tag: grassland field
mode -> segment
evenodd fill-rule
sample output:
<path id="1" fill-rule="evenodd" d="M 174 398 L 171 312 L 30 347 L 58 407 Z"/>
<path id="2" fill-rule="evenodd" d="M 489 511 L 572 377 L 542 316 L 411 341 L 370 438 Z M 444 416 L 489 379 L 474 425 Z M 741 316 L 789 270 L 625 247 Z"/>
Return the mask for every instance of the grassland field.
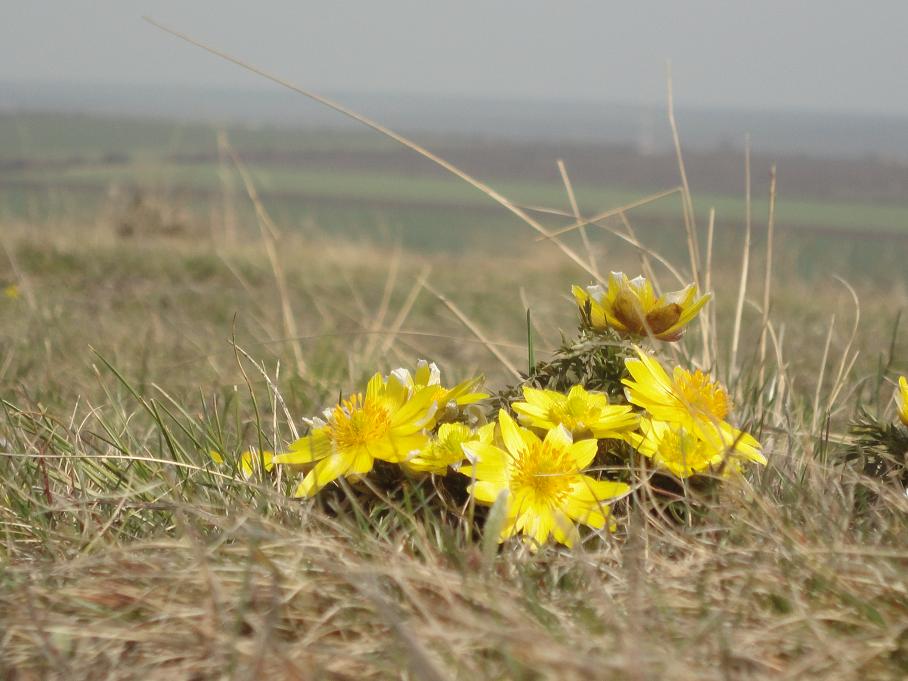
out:
<path id="1" fill-rule="evenodd" d="M 374 490 L 358 486 L 307 502 L 291 499 L 292 474 L 238 475 L 237 456 L 247 448 L 284 449 L 300 423 L 379 372 L 433 358 L 450 382 L 481 372 L 493 392 L 516 380 L 509 366 L 528 369 L 527 307 L 537 360 L 547 358 L 577 326 L 570 286 L 590 276 L 488 200 L 368 135 L 226 129 L 231 145 L 248 164 L 261 200 L 258 214 L 230 163 L 218 160 L 215 127 L 167 122 L 7 114 L 0 116 L 0 571 L 0 678 L 31 679 L 515 679 L 902 680 L 908 672 L 908 501 L 898 477 L 878 476 L 848 457 L 849 423 L 864 409 L 879 420 L 893 419 L 893 379 L 908 372 L 908 273 L 904 267 L 908 229 L 899 165 L 877 160 L 833 164 L 787 159 L 797 170 L 788 186 L 782 158 L 771 296 L 769 363 L 758 367 L 765 267 L 766 160 L 755 188 L 753 240 L 736 365 L 729 362 L 742 266 L 741 154 L 694 154 L 690 168 L 704 258 L 706 209 L 715 206 L 718 217 L 710 278 L 713 370 L 728 386 L 736 420 L 761 440 L 769 462 L 708 497 L 691 493 L 689 514 L 674 519 L 621 506 L 617 534 L 588 538 L 572 552 L 482 541 L 482 524 L 435 508 L 439 493 L 430 480 Z M 431 139 L 427 141 L 520 203 L 568 210 L 554 161 L 564 157 L 584 214 L 614 207 L 678 183 L 674 159 L 612 149 L 617 167 L 595 159 L 606 150 Z M 636 236 L 690 277 L 680 200 L 675 196 L 627 214 Z M 635 274 L 649 264 L 666 290 L 676 283 L 652 254 L 601 228 L 590 232 L 599 266 Z M 682 364 L 695 362 L 704 344 L 695 324 L 683 342 L 663 354 Z M 573 219 L 539 213 L 546 226 L 560 227 Z M 209 450 L 224 452 L 225 467 L 213 463 Z M 585 254 L 577 234 L 564 243 Z"/>

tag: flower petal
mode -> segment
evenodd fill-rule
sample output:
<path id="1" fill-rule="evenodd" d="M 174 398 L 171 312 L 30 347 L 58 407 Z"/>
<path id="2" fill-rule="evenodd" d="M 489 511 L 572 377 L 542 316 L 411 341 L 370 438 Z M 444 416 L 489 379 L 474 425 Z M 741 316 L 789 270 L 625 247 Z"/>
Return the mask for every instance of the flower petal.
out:
<path id="1" fill-rule="evenodd" d="M 508 478 L 507 471 L 510 458 L 508 454 L 497 446 L 480 442 L 468 442 L 463 444 L 463 450 L 472 461 L 470 464 L 462 466 L 459 470 L 462 475 L 480 480 L 493 482 L 501 486 L 506 486 Z"/>
<path id="2" fill-rule="evenodd" d="M 474 497 L 478 501 L 487 504 L 494 504 L 502 490 L 506 490 L 508 486 L 485 480 L 478 480 L 469 486 L 468 490 Z"/>
<path id="3" fill-rule="evenodd" d="M 357 473 L 362 474 L 372 469 L 373 459 L 367 455 L 361 454 L 354 456 L 344 453 L 338 453 L 321 460 L 305 477 L 298 486 L 294 494 L 295 497 L 311 497 L 327 484 L 344 475 Z"/>
<path id="4" fill-rule="evenodd" d="M 501 409 L 499 412 L 499 417 L 498 421 L 503 441 L 507 449 L 512 455 L 516 456 L 525 451 L 527 446 L 522 436 L 519 428 L 505 410 Z"/>
<path id="5" fill-rule="evenodd" d="M 594 439 L 584 439 L 571 444 L 569 450 L 570 454 L 576 463 L 578 471 L 582 470 L 589 466 L 598 451 L 598 440 Z"/>
<path id="6" fill-rule="evenodd" d="M 547 431 L 544 441 L 544 445 L 549 447 L 554 450 L 559 451 L 569 450 L 573 444 L 573 439 L 571 434 L 563 425 L 559 425 Z"/>
<path id="7" fill-rule="evenodd" d="M 303 464 L 315 462 L 328 456 L 332 453 L 332 444 L 325 428 L 313 431 L 297 440 L 290 445 L 290 452 L 276 455 L 271 459 L 274 464 Z"/>

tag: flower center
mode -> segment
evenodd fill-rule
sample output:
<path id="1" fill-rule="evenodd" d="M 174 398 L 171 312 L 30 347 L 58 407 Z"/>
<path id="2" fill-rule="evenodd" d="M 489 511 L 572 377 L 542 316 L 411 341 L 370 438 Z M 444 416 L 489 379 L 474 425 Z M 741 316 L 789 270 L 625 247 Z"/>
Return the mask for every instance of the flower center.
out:
<path id="1" fill-rule="evenodd" d="M 719 420 L 723 420 L 729 412 L 729 401 L 728 394 L 718 382 L 713 381 L 699 369 L 693 372 L 678 369 L 674 378 L 676 387 L 681 397 L 692 410 Z"/>
<path id="2" fill-rule="evenodd" d="M 694 436 L 681 429 L 674 429 L 664 433 L 659 443 L 659 449 L 657 457 L 663 460 L 686 464 L 693 467 L 699 464 L 702 458 L 702 443 Z"/>
<path id="3" fill-rule="evenodd" d="M 559 502 L 569 490 L 571 480 L 577 473 L 576 464 L 567 451 L 562 449 L 555 449 L 543 442 L 528 448 L 513 460 L 511 472 L 511 488 L 515 491 L 522 488 L 531 490 L 538 501 Z"/>
<path id="4" fill-rule="evenodd" d="M 450 425 L 446 437 L 438 439 L 434 444 L 434 448 L 440 454 L 450 459 L 459 461 L 463 459 L 464 455 L 461 446 L 471 438 L 471 432 L 469 428 L 462 424 L 456 423 Z"/>
<path id="5" fill-rule="evenodd" d="M 648 331 L 656 335 L 663 333 L 674 325 L 681 318 L 682 308 L 676 303 L 672 303 L 652 306 L 649 310 L 645 309 L 638 295 L 630 290 L 623 290 L 617 295 L 613 308 L 613 312 L 618 320 L 631 332 L 638 335 L 647 335 Z"/>
<path id="6" fill-rule="evenodd" d="M 578 395 L 572 394 L 560 398 L 550 407 L 548 416 L 551 423 L 563 425 L 565 429 L 575 434 L 588 430 L 588 422 L 595 419 L 594 409 L 585 395 Z"/>
<path id="7" fill-rule="evenodd" d="M 549 414 L 549 420 L 556 425 L 561 424 L 569 431 L 575 431 L 582 425 L 579 419 L 569 409 L 562 406 L 555 406 L 550 409 Z"/>
<path id="8" fill-rule="evenodd" d="M 371 400 L 364 400 L 361 394 L 356 394 L 335 407 L 328 425 L 332 439 L 339 450 L 360 446 L 380 440 L 390 432 L 391 416 L 387 409 L 382 405 Z"/>

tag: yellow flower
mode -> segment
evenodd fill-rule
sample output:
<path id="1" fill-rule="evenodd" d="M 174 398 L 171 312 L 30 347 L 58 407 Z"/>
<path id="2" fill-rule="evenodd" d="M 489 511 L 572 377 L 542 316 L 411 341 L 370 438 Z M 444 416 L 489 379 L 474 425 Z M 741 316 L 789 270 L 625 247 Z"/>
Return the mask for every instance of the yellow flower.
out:
<path id="1" fill-rule="evenodd" d="M 692 320 L 711 297 L 708 293 L 698 298 L 696 285 L 691 284 L 681 290 L 657 296 L 651 283 L 641 276 L 630 281 L 624 273 L 614 272 L 609 275 L 608 287 L 604 291 L 600 285 L 590 286 L 586 290 L 574 284 L 572 290 L 583 320 L 589 326 L 600 332 L 610 327 L 620 333 L 636 336 L 652 336 L 663 341 L 677 341 L 682 337 L 685 325 Z"/>
<path id="2" fill-rule="evenodd" d="M 493 504 L 503 492 L 507 497 L 507 514 L 499 542 L 520 533 L 534 541 L 536 546 L 544 544 L 550 537 L 570 547 L 577 538 L 576 522 L 603 529 L 610 514 L 607 502 L 627 492 L 629 488 L 624 483 L 597 480 L 581 472 L 587 468 L 597 452 L 598 444 L 595 439 L 573 441 L 569 432 L 561 426 L 553 427 L 542 440 L 530 430 L 518 426 L 505 411 L 501 409 L 498 422 L 505 450 L 490 443 L 470 442 L 463 446 L 473 463 L 461 467 L 460 472 L 474 480 L 469 489 L 476 500 L 485 504 Z"/>
<path id="3" fill-rule="evenodd" d="M 671 378 L 656 359 L 635 347 L 638 357 L 624 360 L 631 377 L 623 380 L 628 401 L 646 410 L 653 422 L 665 422 L 679 427 L 689 435 L 674 454 L 663 454 L 664 459 L 692 460 L 697 456 L 705 456 L 709 451 L 720 452 L 730 449 L 749 459 L 765 465 L 766 461 L 760 452 L 760 443 L 751 436 L 735 428 L 725 421 L 730 406 L 727 392 L 721 385 L 699 370 L 692 372 L 676 366 Z M 654 433 L 650 436 L 644 435 L 650 443 L 660 441 L 666 430 L 660 426 L 649 428 Z M 705 449 L 695 450 L 690 442 L 690 437 L 703 441 Z"/>
<path id="4" fill-rule="evenodd" d="M 610 405 L 606 395 L 594 392 L 589 392 L 581 385 L 576 385 L 566 394 L 550 390 L 542 390 L 524 386 L 523 391 L 526 402 L 513 403 L 512 407 L 523 425 L 548 430 L 559 425 L 564 426 L 574 437 L 619 438 L 629 431 L 637 427 L 639 417 L 633 413 L 631 405 Z"/>
<path id="5" fill-rule="evenodd" d="M 244 479 L 249 480 L 262 461 L 264 465 L 264 471 L 270 471 L 273 469 L 273 460 L 274 456 L 273 452 L 267 451 L 262 452 L 261 457 L 254 451 L 246 450 L 240 456 L 240 471 Z M 222 454 L 216 450 L 210 450 L 209 455 L 213 462 L 219 465 L 225 464 L 225 460 Z"/>
<path id="6" fill-rule="evenodd" d="M 442 475 L 446 473 L 449 466 L 456 467 L 462 463 L 466 457 L 463 446 L 473 442 L 487 444 L 491 444 L 494 433 L 495 423 L 489 423 L 474 431 L 462 423 L 445 423 L 440 426 L 437 434 L 422 451 L 411 459 L 400 464 L 405 468 L 414 472 L 426 472 Z"/>
<path id="7" fill-rule="evenodd" d="M 725 476 L 738 471 L 740 457 L 765 465 L 766 461 L 759 451 L 759 443 L 750 435 L 737 430 L 733 440 L 731 433 L 722 433 L 714 437 L 704 438 L 698 433 L 687 429 L 683 425 L 644 418 L 641 422 L 640 433 L 632 433 L 628 438 L 641 454 L 653 460 L 654 464 L 681 478 L 709 471 Z"/>
<path id="8" fill-rule="evenodd" d="M 273 460 L 274 456 L 273 452 L 265 451 L 261 452 L 261 457 L 257 452 L 245 451 L 241 454 L 240 461 L 240 469 L 242 474 L 245 479 L 250 479 L 253 475 L 255 470 L 262 464 L 264 465 L 264 471 L 271 471 L 273 468 Z"/>
<path id="9" fill-rule="evenodd" d="M 900 419 L 904 425 L 908 426 L 908 379 L 904 376 L 900 376 L 899 381 L 899 388 L 896 395 L 896 398 L 898 413 Z"/>
<path id="10" fill-rule="evenodd" d="M 14 284 L 11 284 L 3 288 L 3 295 L 7 298 L 13 300 L 18 299 L 21 293 L 18 285 Z"/>
<path id="11" fill-rule="evenodd" d="M 704 423 L 723 422 L 729 411 L 729 396 L 721 385 L 699 370 L 691 371 L 676 367 L 671 378 L 656 359 L 635 346 L 638 358 L 625 359 L 625 365 L 632 377 L 621 380 L 626 387 L 626 395 L 629 402 L 645 409 L 654 419 L 678 423 L 692 428 Z"/>
<path id="12" fill-rule="evenodd" d="M 342 476 L 361 475 L 371 471 L 376 459 L 397 463 L 405 461 L 422 451 L 429 439 L 424 430 L 431 425 L 437 407 L 436 398 L 437 391 L 434 387 L 420 388 L 411 394 L 395 380 L 385 380 L 379 373 L 369 381 L 365 395 L 358 393 L 326 412 L 327 420 L 315 419 L 311 421 L 312 431 L 292 444 L 290 452 L 274 456 L 273 463 L 298 465 L 316 463 L 296 489 L 294 496 L 312 496 L 328 483 Z"/>
<path id="13" fill-rule="evenodd" d="M 399 368 L 391 373 L 391 377 L 409 389 L 411 393 L 427 387 L 432 387 L 437 391 L 436 400 L 442 410 L 452 403 L 457 407 L 465 406 L 479 401 L 488 397 L 488 394 L 475 391 L 483 381 L 483 376 L 478 376 L 464 381 L 451 388 L 446 388 L 441 385 L 440 371 L 437 365 L 420 359 L 417 363 L 416 369 L 412 374 L 407 368 Z"/>

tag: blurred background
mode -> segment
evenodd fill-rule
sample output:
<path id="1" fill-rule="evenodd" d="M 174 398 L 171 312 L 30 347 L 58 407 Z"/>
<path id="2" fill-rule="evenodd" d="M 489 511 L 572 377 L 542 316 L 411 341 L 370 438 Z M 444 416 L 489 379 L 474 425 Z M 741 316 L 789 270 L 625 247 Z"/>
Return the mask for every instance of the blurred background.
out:
<path id="1" fill-rule="evenodd" d="M 908 7 L 898 1 L 874 3 L 875 10 L 812 0 L 742 6 L 716 1 L 627 4 L 594 2 L 496 1 L 437 5 L 411 1 L 324 3 L 277 0 L 262 7 L 222 1 L 173 2 L 16 3 L 3 0 L 0 34 L 0 215 L 40 221 L 61 215 L 89 218 L 116 196 L 160 200 L 198 217 L 223 200 L 217 136 L 221 131 L 247 163 L 282 225 L 315 224 L 333 233 L 398 234 L 409 247 L 451 249 L 523 234 L 526 229 L 486 198 L 422 159 L 335 113 L 174 38 L 142 21 L 144 14 L 404 132 L 521 202 L 568 209 L 556 159 L 566 163 L 581 210 L 595 213 L 674 186 L 679 180 L 666 113 L 666 62 L 672 61 L 676 113 L 698 211 L 716 206 L 719 231 L 744 224 L 745 136 L 751 137 L 754 215 L 765 224 L 769 166 L 779 167 L 778 228 L 803 234 L 821 250 L 843 250 L 830 266 L 870 266 L 878 252 L 829 243 L 855 239 L 904 243 L 908 221 L 908 66 L 901 31 L 908 22 Z M 676 195 L 637 212 L 641 226 L 657 223 L 667 230 L 679 215 Z"/>

